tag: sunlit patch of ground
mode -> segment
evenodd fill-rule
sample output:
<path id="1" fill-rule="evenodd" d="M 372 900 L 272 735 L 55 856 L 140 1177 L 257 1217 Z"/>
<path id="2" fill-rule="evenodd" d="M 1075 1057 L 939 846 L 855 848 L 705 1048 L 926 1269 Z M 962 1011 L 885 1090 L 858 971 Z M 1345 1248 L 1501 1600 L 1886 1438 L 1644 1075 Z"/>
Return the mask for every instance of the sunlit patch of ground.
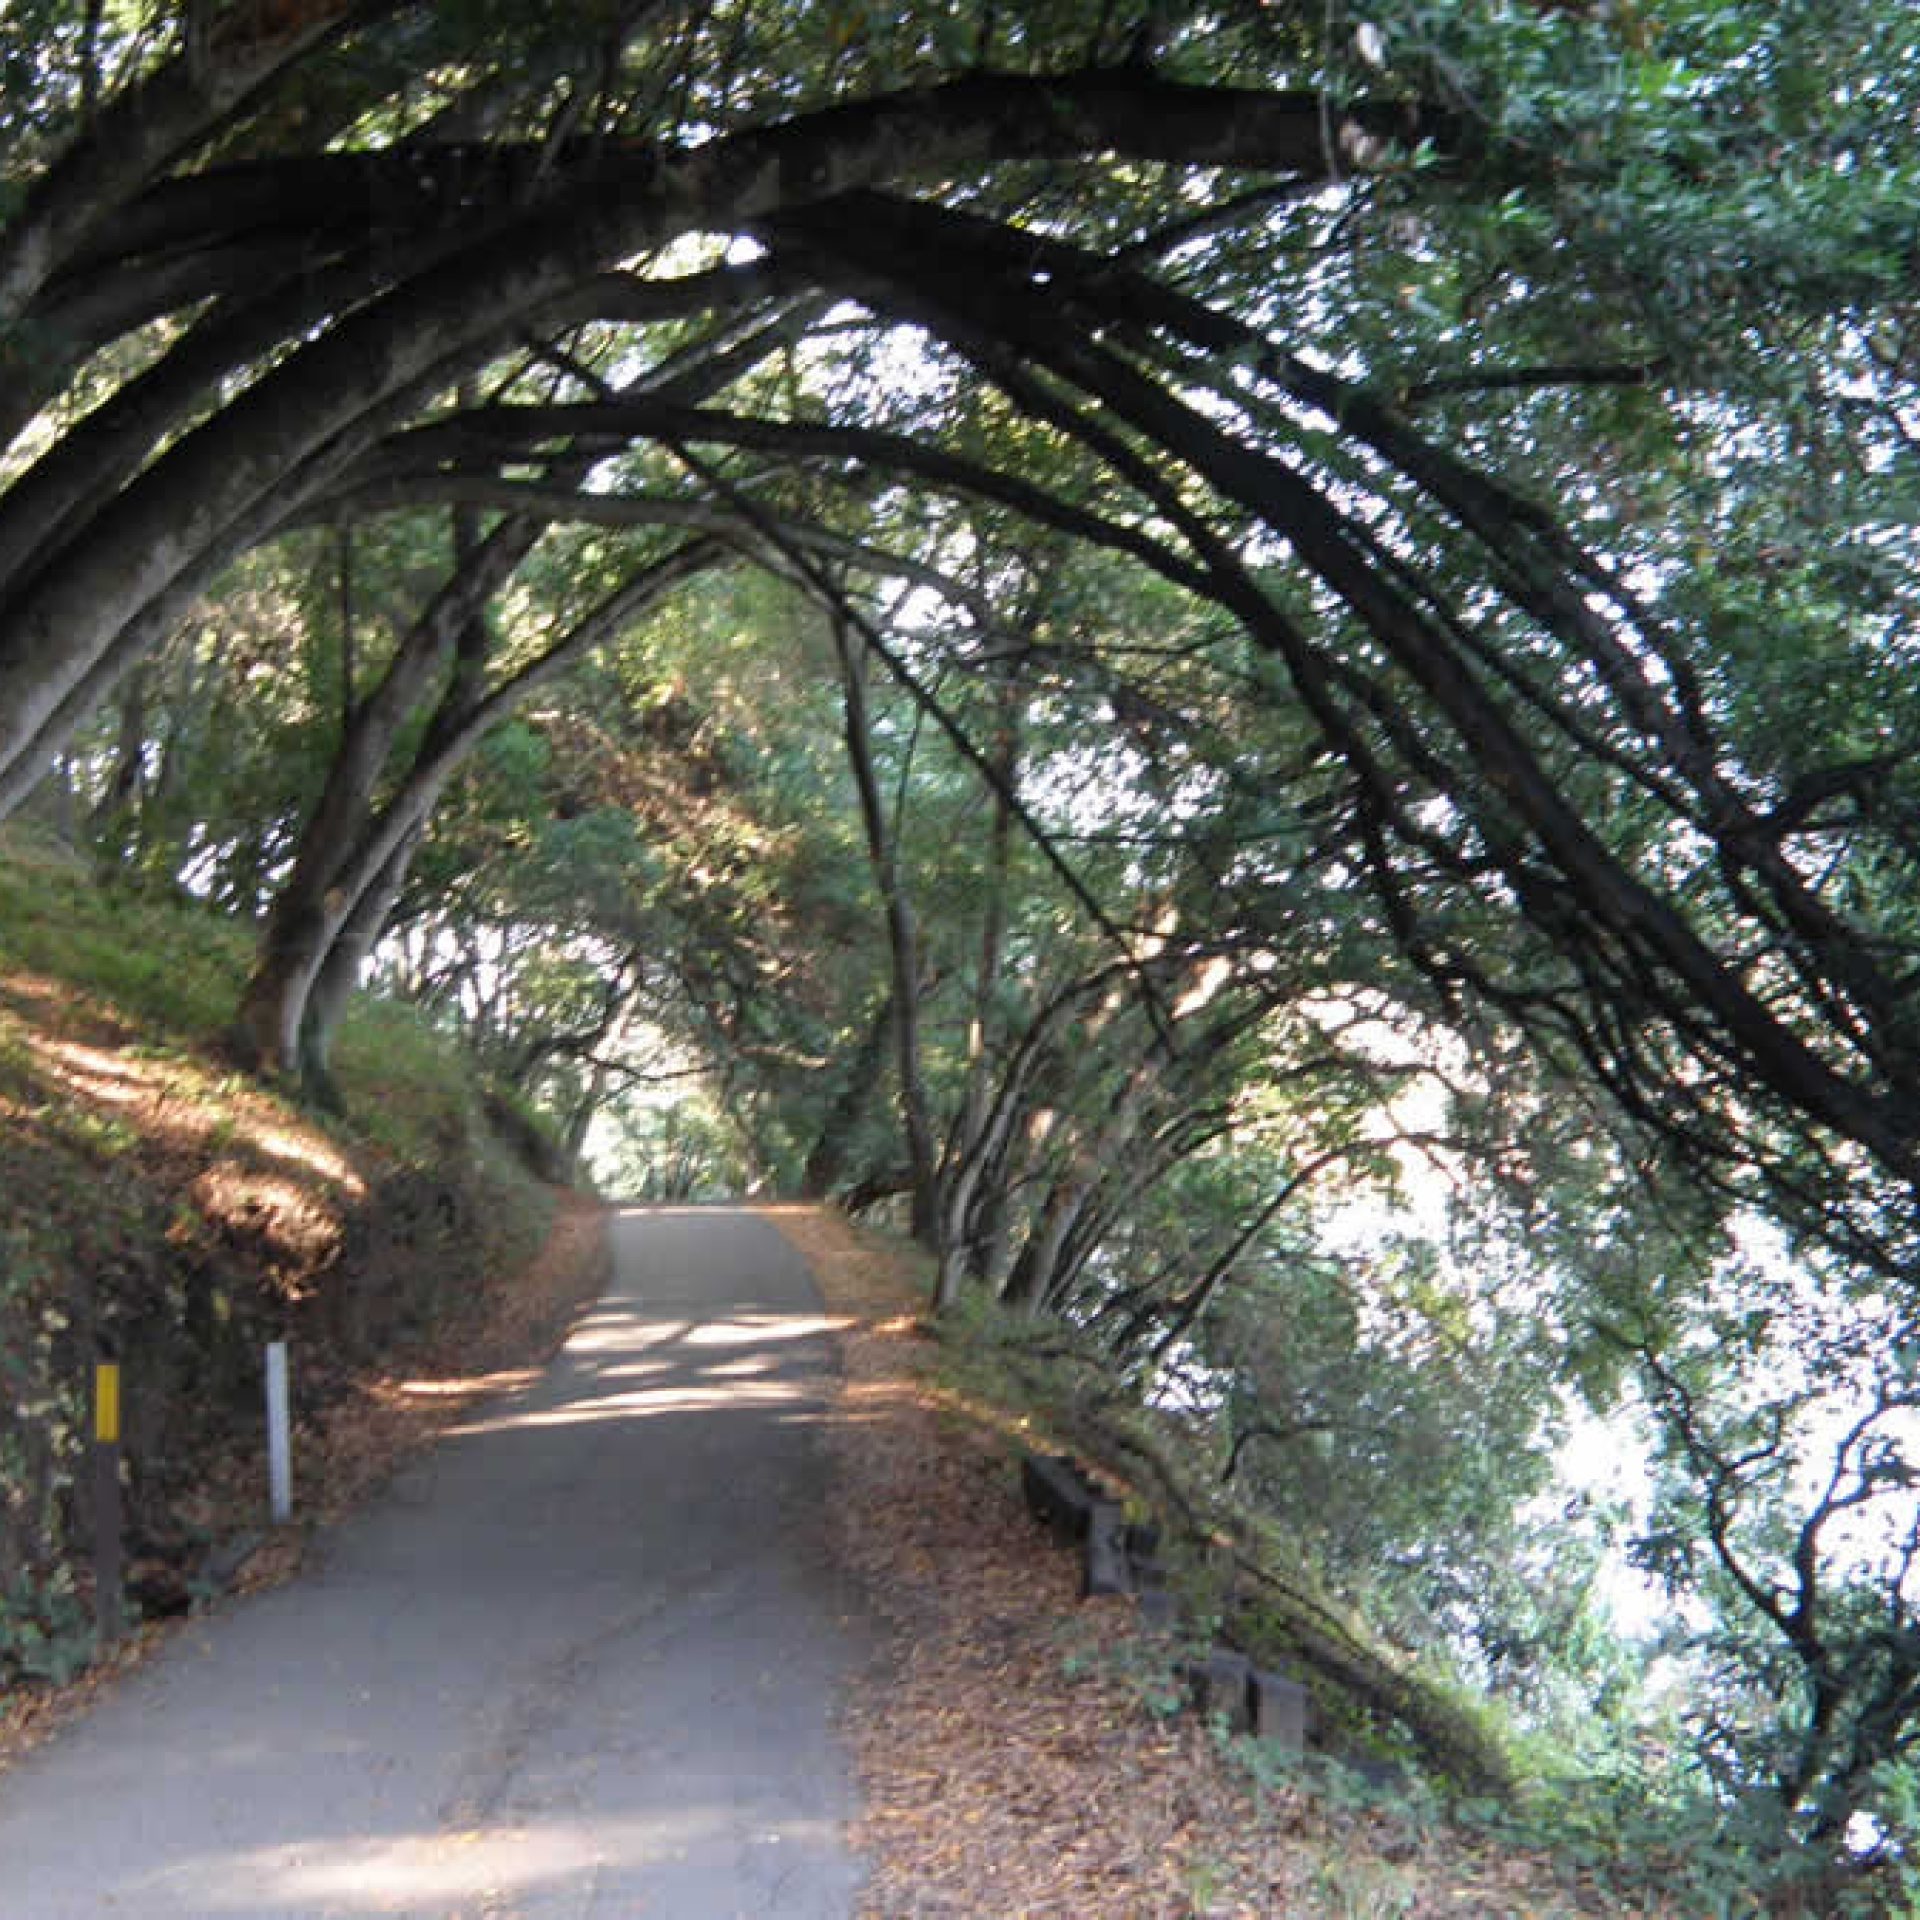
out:
<path id="1" fill-rule="evenodd" d="M 364 1178 L 335 1142 L 267 1094 L 200 1058 L 128 1044 L 133 1034 L 107 1009 L 62 982 L 15 972 L 0 982 L 0 1118 L 20 1128 L 38 1125 L 94 1159 L 112 1177 L 176 1186 L 182 1204 L 170 1235 L 178 1244 L 205 1233 L 246 1241 L 262 1268 L 284 1279 L 283 1297 L 298 1297 L 298 1277 L 318 1271 L 338 1252 L 344 1214 L 368 1195 Z"/>
<path id="2" fill-rule="evenodd" d="M 517 1275 L 494 1275 L 484 1281 L 488 1298 L 478 1318 L 428 1356 L 429 1364 L 402 1374 L 365 1379 L 337 1408 L 316 1440 L 323 1469 L 323 1512 L 332 1517 L 358 1504 L 422 1444 L 461 1422 L 492 1397 L 532 1382 L 583 1311 L 603 1292 L 607 1280 L 606 1211 L 598 1202 L 578 1194 L 560 1194 L 548 1240 L 532 1264 Z"/>

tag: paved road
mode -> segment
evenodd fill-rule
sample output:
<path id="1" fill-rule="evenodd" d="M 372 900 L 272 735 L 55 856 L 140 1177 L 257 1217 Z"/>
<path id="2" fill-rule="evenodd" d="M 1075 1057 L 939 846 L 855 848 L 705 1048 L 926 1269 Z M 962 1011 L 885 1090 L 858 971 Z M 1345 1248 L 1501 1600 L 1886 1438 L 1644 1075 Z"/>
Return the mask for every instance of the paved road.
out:
<path id="1" fill-rule="evenodd" d="M 816 1544 L 825 1480 L 814 1428 L 832 1355 L 805 1265 L 771 1227 L 745 1213 L 675 1210 L 626 1213 L 614 1222 L 616 1282 L 540 1383 L 487 1407 L 402 1477 L 378 1505 L 327 1538 L 311 1571 L 292 1585 L 199 1622 L 86 1720 L 0 1782 L 0 1916 L 10 1920 L 447 1915 L 612 1920 L 616 1916 L 828 1916 L 850 1911 L 858 1874 L 841 1841 L 854 1796 L 831 1716 L 856 1654 L 856 1631 Z"/>

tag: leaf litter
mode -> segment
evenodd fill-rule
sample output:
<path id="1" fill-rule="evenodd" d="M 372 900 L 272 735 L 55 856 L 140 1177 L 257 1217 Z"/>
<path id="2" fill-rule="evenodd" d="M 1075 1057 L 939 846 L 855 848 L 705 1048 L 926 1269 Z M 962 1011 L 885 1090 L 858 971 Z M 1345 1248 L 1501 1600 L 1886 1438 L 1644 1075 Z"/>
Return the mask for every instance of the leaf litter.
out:
<path id="1" fill-rule="evenodd" d="M 1666 1911 L 1628 1905 L 1531 1854 L 1502 1849 L 1388 1806 L 1347 1805 L 1271 1769 L 1259 1780 L 1196 1715 L 1175 1711 L 1168 1647 L 1143 1634 L 1129 1598 L 1081 1600 L 1077 1563 L 1030 1520 L 1018 1491 L 1017 1446 L 1046 1440 L 942 1383 L 939 1345 L 919 1316 L 911 1254 L 823 1209 L 773 1206 L 762 1210 L 809 1259 L 831 1314 L 842 1318 L 843 1385 L 828 1440 L 838 1481 L 830 1518 L 832 1545 L 880 1627 L 880 1648 L 845 1716 L 866 1809 L 852 1837 L 867 1862 L 864 1920 L 1003 1915 L 1024 1920 L 1265 1920 L 1269 1916 L 1482 1916 L 1504 1920 Z"/>

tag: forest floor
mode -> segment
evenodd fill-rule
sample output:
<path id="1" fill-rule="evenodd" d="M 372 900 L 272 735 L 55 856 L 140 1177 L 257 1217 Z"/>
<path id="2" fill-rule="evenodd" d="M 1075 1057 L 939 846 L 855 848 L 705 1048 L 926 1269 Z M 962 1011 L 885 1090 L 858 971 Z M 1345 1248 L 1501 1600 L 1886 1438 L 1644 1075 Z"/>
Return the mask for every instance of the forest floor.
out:
<path id="1" fill-rule="evenodd" d="M 1221 1920 L 1229 1916 L 1530 1916 L 1669 1914 L 1582 1879 L 1542 1856 L 1483 1841 L 1408 1804 L 1284 1772 L 1247 1740 L 1229 1740 L 1175 1705 L 1170 1646 L 1141 1633 L 1130 1599 L 1081 1600 L 1077 1563 L 1028 1517 L 1018 1488 L 1018 1448 L 1047 1443 L 1018 1417 L 945 1384 L 940 1345 L 923 1326 L 909 1255 L 819 1209 L 767 1208 L 768 1215 L 809 1257 L 831 1313 L 844 1323 L 844 1392 L 831 1439 L 839 1483 L 832 1524 L 837 1547 L 883 1628 L 884 1649 L 848 1715 L 867 1812 L 856 1839 L 870 1865 L 864 1913 L 874 1920 L 919 1916 L 1086 1916 Z"/>

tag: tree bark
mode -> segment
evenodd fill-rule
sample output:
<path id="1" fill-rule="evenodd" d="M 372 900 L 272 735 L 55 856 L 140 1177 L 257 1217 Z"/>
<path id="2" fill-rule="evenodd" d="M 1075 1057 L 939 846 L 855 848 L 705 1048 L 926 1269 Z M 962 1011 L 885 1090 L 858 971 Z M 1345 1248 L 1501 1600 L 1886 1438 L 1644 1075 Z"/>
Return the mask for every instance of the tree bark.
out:
<path id="1" fill-rule="evenodd" d="M 307 1000 L 317 972 L 353 907 L 352 867 L 373 818 L 373 795 L 400 733 L 465 635 L 479 628 L 487 604 L 535 545 L 542 529 L 535 523 L 509 521 L 469 554 L 400 643 L 379 686 L 349 714 L 320 797 L 302 830 L 292 870 L 273 901 L 234 1025 L 234 1049 L 248 1068 L 298 1074 L 302 1055 L 301 1034 Z"/>
<path id="2" fill-rule="evenodd" d="M 242 99 L 297 60 L 353 10 L 356 0 L 307 0 L 298 8 L 234 10 L 207 47 L 188 47 L 116 97 L 104 110 L 89 114 L 85 132 L 39 180 L 0 240 L 0 320 L 19 316 L 96 228 L 166 166 L 198 145 Z"/>
<path id="3" fill-rule="evenodd" d="M 1161 471 L 1116 435 L 1037 389 L 1031 371 L 1040 366 L 1109 408 L 1114 417 L 1261 521 L 1343 600 L 1442 719 L 1445 743 L 1464 758 L 1465 770 L 1439 772 L 1440 789 L 1486 822 L 1490 844 L 1528 913 L 1577 900 L 1591 942 L 1616 945 L 1680 1033 L 1768 1087 L 1792 1108 L 1867 1148 L 1910 1188 L 1920 1189 L 1919 1089 L 1907 1082 L 1883 1092 L 1837 1068 L 1754 992 L 1672 903 L 1619 860 L 1554 779 L 1456 645 L 1379 560 L 1367 535 L 1285 463 L 1231 433 L 1060 319 L 1031 283 L 986 285 L 960 261 L 935 278 L 926 261 L 885 260 L 863 249 L 874 236 L 849 229 L 864 272 L 929 276 L 906 295 L 921 316 L 1016 399 L 1080 439 L 1158 503 L 1214 573 L 1216 598 L 1243 619 L 1254 642 L 1283 660 L 1309 710 L 1343 754 L 1360 750 L 1356 732 L 1339 713 L 1340 670 L 1250 578 L 1216 528 L 1176 495 Z M 1530 853 L 1543 856 L 1564 885 L 1544 890 Z M 1369 785 L 1381 785 L 1383 770 L 1362 758 L 1357 769 Z M 1835 950 L 1842 969 L 1860 963 L 1843 945 Z M 1541 930 L 1558 945 L 1566 936 L 1549 919 Z"/>
<path id="4" fill-rule="evenodd" d="M 532 693 L 650 609 L 667 594 L 724 556 L 708 542 L 692 542 L 643 569 L 526 668 L 489 690 L 480 681 L 484 658 L 473 658 L 449 686 L 410 771 L 378 811 L 366 814 L 349 844 L 342 834 L 314 853 L 313 870 L 331 875 L 324 887 L 304 889 L 297 911 L 290 908 L 280 937 L 250 983 L 234 1032 L 234 1049 L 244 1063 L 298 1075 L 303 1060 L 302 1030 L 309 998 L 326 955 L 364 896 L 394 859 L 421 834 L 446 784 L 487 733 Z"/>
<path id="5" fill-rule="evenodd" d="M 919 1014 L 922 993 L 920 947 L 916 919 L 899 868 L 893 828 L 888 821 L 872 752 L 872 730 L 866 695 L 867 661 L 858 639 L 844 620 L 836 617 L 832 624 L 841 667 L 845 740 L 863 821 L 870 869 L 882 902 L 888 936 L 892 984 L 891 995 L 902 1123 L 912 1173 L 911 1228 L 916 1239 L 934 1246 L 941 1223 L 939 1200 L 940 1161 L 924 1069 Z"/>
<path id="6" fill-rule="evenodd" d="M 1012 849 L 1013 811 L 1010 801 L 1017 785 L 1023 744 L 1025 695 L 1014 666 L 1003 666 L 991 759 L 990 820 L 985 868 L 987 894 L 982 916 L 966 1045 L 966 1073 L 961 1103 L 942 1160 L 936 1308 L 942 1311 L 957 1301 L 966 1278 L 982 1274 L 981 1252 L 973 1233 L 976 1197 L 989 1160 L 983 1149 L 992 1106 L 990 1041 L 1003 966 Z M 1031 641 L 1031 624 L 1021 642 Z"/>
<path id="7" fill-rule="evenodd" d="M 841 1092 L 828 1111 L 801 1175 L 801 1197 L 815 1201 L 827 1199 L 845 1180 L 854 1136 L 871 1110 L 882 1084 L 887 1051 L 895 1042 L 896 1019 L 891 991 L 881 1000 L 849 1062 Z"/>
<path id="8" fill-rule="evenodd" d="M 361 423 L 425 381 L 445 384 L 516 327 L 563 303 L 611 262 L 634 256 L 692 229 L 739 229 L 788 205 L 816 202 L 865 183 L 917 179 L 965 163 L 1070 155 L 1100 148 L 1199 164 L 1293 165 L 1317 177 L 1328 169 L 1324 105 L 1317 96 L 1174 87 L 1146 76 L 1099 73 L 1052 80 L 972 79 L 814 114 L 676 152 L 599 149 L 554 171 L 543 199 L 492 227 L 423 274 L 375 297 L 309 341 L 182 438 L 69 531 L 63 550 L 14 600 L 0 632 L 0 769 L 14 762 L 58 723 L 63 704 L 117 637 L 224 542 L 262 494 L 302 467 L 317 487 Z M 37 267 L 17 263 L 21 289 L 37 284 Z"/>
<path id="9" fill-rule="evenodd" d="M 424 833 L 424 822 L 399 842 L 359 895 L 337 929 L 312 977 L 304 1006 L 299 1009 L 297 1068 L 304 1091 L 336 1111 L 343 1105 L 332 1072 L 333 1051 L 345 1014 L 359 985 L 362 971 L 387 924 L 402 890 L 415 851 Z"/>

